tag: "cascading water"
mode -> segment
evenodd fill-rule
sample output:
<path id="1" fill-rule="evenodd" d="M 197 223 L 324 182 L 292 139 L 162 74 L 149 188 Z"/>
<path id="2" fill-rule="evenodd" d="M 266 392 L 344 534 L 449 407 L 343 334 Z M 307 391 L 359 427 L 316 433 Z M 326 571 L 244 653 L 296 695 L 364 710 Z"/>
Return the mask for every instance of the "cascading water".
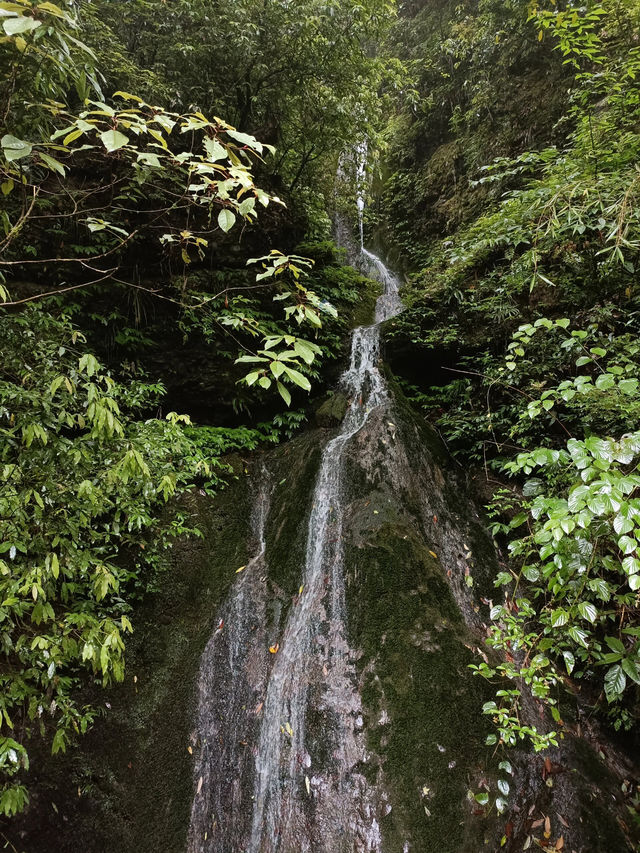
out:
<path id="1" fill-rule="evenodd" d="M 376 793 L 369 791 L 364 777 L 353 769 L 367 757 L 360 729 L 362 723 L 360 701 L 356 688 L 355 655 L 347 640 L 342 548 L 341 544 L 343 455 L 352 437 L 362 428 L 372 411 L 388 399 L 384 381 L 379 369 L 379 323 L 399 312 L 398 281 L 386 270 L 375 324 L 354 330 L 349 367 L 340 380 L 351 402 L 338 435 L 325 446 L 316 484 L 308 529 L 302 596 L 292 609 L 269 681 L 256 763 L 257 770 L 249 853 L 285 853 L 357 851 L 380 851 L 380 839 L 376 810 Z M 321 718 L 320 733 L 308 731 L 309 713 Z"/>
<path id="2" fill-rule="evenodd" d="M 227 853 L 238 848 L 232 839 L 242 836 L 248 813 L 244 794 L 253 782 L 253 753 L 251 747 L 257 735 L 258 719 L 256 712 L 263 694 L 268 651 L 265 632 L 266 619 L 265 560 L 265 527 L 270 501 L 270 486 L 265 470 L 254 507 L 252 523 L 256 552 L 241 573 L 219 615 L 218 623 L 204 651 L 200 666 L 197 725 L 192 740 L 199 753 L 195 767 L 196 791 L 192 805 L 187 853 Z"/>
<path id="3" fill-rule="evenodd" d="M 260 549 L 238 581 L 222 613 L 222 619 L 202 658 L 198 730 L 203 749 L 195 771 L 196 787 L 189 836 L 190 853 L 381 853 L 379 818 L 390 809 L 385 792 L 373 788 L 357 768 L 368 760 L 356 668 L 357 651 L 349 646 L 345 600 L 344 555 L 341 539 L 343 520 L 343 479 L 345 451 L 373 412 L 388 404 L 388 394 L 379 366 L 380 323 L 398 314 L 402 307 L 398 294 L 399 282 L 376 256 L 362 248 L 361 261 L 383 286 L 373 325 L 357 328 L 353 334 L 349 366 L 340 381 L 350 403 L 338 434 L 324 447 L 308 525 L 305 563 L 299 595 L 291 606 L 266 685 L 256 673 L 268 671 L 267 639 L 259 624 L 265 625 L 266 592 L 260 579 L 264 561 L 264 524 L 267 502 L 264 492 L 258 499 L 257 527 Z M 250 768 L 248 744 L 254 746 L 255 764 Z M 358 202 L 362 235 L 362 194 Z"/>

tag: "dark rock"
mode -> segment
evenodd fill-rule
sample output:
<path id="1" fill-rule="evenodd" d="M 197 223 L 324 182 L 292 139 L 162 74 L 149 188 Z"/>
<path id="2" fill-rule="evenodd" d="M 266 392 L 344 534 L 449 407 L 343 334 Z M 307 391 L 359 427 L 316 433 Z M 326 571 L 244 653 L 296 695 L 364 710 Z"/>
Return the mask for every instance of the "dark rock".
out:
<path id="1" fill-rule="evenodd" d="M 338 392 L 330 396 L 318 409 L 315 416 L 318 425 L 325 428 L 332 428 L 338 426 L 344 418 L 348 407 L 348 400 L 346 395 Z"/>

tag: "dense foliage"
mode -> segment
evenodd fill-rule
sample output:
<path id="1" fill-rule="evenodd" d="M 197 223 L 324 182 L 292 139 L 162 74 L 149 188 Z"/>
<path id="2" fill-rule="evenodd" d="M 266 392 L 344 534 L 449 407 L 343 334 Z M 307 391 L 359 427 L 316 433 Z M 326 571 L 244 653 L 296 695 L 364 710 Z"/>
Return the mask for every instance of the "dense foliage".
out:
<path id="1" fill-rule="evenodd" d="M 133 602 L 157 583 L 165 549 L 176 535 L 197 534 L 179 497 L 187 491 L 214 492 L 231 473 L 223 455 L 289 436 L 306 418 L 303 410 L 281 410 L 321 381 L 320 362 L 338 356 L 349 312 L 356 306 L 363 280 L 354 270 L 343 269 L 329 238 L 328 198 L 340 151 L 355 137 L 375 132 L 380 117 L 375 88 L 384 71 L 372 48 L 391 18 L 388 0 L 324 2 L 114 2 L 34 3 L 12 0 L 0 3 L 1 210 L 0 215 L 0 688 L 0 812 L 11 816 L 26 805 L 30 737 L 42 736 L 56 753 L 89 727 L 97 712 L 86 686 L 123 679 L 126 635 L 134 628 Z M 179 387 L 198 384 L 204 374 L 209 405 L 203 408 L 201 385 L 185 400 L 210 426 L 193 425 L 188 417 L 166 412 Z M 197 367 L 175 366 L 172 354 L 182 349 L 199 353 Z M 315 240 L 296 252 L 295 244 L 305 237 Z"/>
<path id="2" fill-rule="evenodd" d="M 640 114 L 637 86 L 640 9 L 635 1 L 596 4 L 480 4 L 475 38 L 500 14 L 513 17 L 531 67 L 555 67 L 566 79 L 557 128 L 541 125 L 537 148 L 513 133 L 501 155 L 476 164 L 470 187 L 453 195 L 454 200 L 475 192 L 475 202 L 453 223 L 461 226 L 443 243 L 415 244 L 419 227 L 425 227 L 429 214 L 419 211 L 410 229 L 391 210 L 392 228 L 413 242 L 413 258 L 427 263 L 411 277 L 407 290 L 409 309 L 396 323 L 395 347 L 416 347 L 442 365 L 439 385 L 406 374 L 408 392 L 438 428 L 453 454 L 483 466 L 488 481 L 504 483 L 490 505 L 494 534 L 509 549 L 504 568 L 497 578 L 488 643 L 500 656 L 485 655 L 475 670 L 497 684 L 497 698 L 483 709 L 499 729 L 488 742 L 510 745 L 526 738 L 539 750 L 561 737 L 566 694 L 561 688 L 568 676 L 584 680 L 583 697 L 618 729 L 636 726 L 640 670 L 638 470 L 640 442 L 637 273 L 639 242 L 637 198 Z M 522 722 L 522 690 L 548 706 L 552 720 L 537 727 Z M 499 119 L 493 118 L 475 138 L 485 153 L 487 132 L 504 142 Z M 527 114 L 501 96 L 494 110 L 508 109 L 516 129 Z M 452 111 L 447 132 L 457 135 L 460 128 Z M 436 63 L 442 52 L 430 45 L 428 59 Z M 495 75 L 500 63 L 490 62 L 486 74 Z M 455 29 L 457 13 L 451 13 L 447 25 Z M 475 55 L 472 63 L 484 66 L 484 57 Z M 391 176 L 391 190 L 403 173 Z M 397 139 L 400 152 L 409 146 Z M 419 107 L 413 125 L 421 123 Z"/>

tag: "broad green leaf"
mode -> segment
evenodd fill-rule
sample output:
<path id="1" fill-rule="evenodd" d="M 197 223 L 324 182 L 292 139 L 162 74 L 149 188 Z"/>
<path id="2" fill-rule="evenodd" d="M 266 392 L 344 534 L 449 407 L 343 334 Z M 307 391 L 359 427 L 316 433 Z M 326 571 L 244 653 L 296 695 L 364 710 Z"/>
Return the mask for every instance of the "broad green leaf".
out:
<path id="1" fill-rule="evenodd" d="M 18 34 L 30 32 L 42 26 L 42 22 L 37 20 L 32 17 L 25 17 L 22 16 L 14 18 L 8 18 L 4 20 L 3 25 L 5 33 L 9 36 L 14 36 Z"/>
<path id="2" fill-rule="evenodd" d="M 277 384 L 277 389 L 287 406 L 290 406 L 291 402 L 291 395 L 288 389 L 282 383 L 278 381 Z"/>
<path id="3" fill-rule="evenodd" d="M 621 666 L 617 663 L 607 671 L 604 682 L 606 695 L 609 702 L 613 701 L 623 694 L 626 684 L 626 676 Z"/>
<path id="4" fill-rule="evenodd" d="M 117 130 L 111 129 L 100 134 L 100 139 L 108 152 L 112 152 L 117 150 L 128 144 L 129 138 L 124 134 Z"/>
<path id="5" fill-rule="evenodd" d="M 578 606 L 578 611 L 581 616 L 586 620 L 592 623 L 594 623 L 597 617 L 598 613 L 597 609 L 592 603 L 588 602 L 580 602 Z"/>
<path id="6" fill-rule="evenodd" d="M 285 366 L 285 371 L 288 377 L 297 385 L 307 391 L 311 391 L 311 385 L 308 379 L 303 374 L 298 371 L 287 366 Z"/>
<path id="7" fill-rule="evenodd" d="M 32 151 L 32 147 L 31 143 L 19 139 L 10 134 L 5 134 L 0 141 L 5 156 L 8 161 L 14 161 L 30 155 Z"/>
<path id="8" fill-rule="evenodd" d="M 231 230 L 236 221 L 236 217 L 234 213 L 226 208 L 224 208 L 219 211 L 218 218 L 218 225 L 225 233 Z"/>
<path id="9" fill-rule="evenodd" d="M 552 612 L 551 617 L 551 623 L 552 627 L 561 627 L 565 625 L 569 620 L 569 615 L 567 611 L 563 609 L 557 609 Z"/>
<path id="10" fill-rule="evenodd" d="M 640 684 L 640 672 L 638 667 L 638 663 L 630 658 L 624 658 L 621 662 L 622 667 L 627 676 L 631 678 L 635 682 Z"/>

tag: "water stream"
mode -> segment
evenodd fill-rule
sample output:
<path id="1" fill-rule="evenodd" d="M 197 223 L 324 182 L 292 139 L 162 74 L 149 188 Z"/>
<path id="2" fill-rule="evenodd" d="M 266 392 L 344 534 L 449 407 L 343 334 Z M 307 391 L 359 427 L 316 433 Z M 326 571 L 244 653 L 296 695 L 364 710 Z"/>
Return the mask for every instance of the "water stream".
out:
<path id="1" fill-rule="evenodd" d="M 340 381 L 351 402 L 338 434 L 325 447 L 315 487 L 308 528 L 303 587 L 298 603 L 292 609 L 269 681 L 256 761 L 257 772 L 249 853 L 368 851 L 381 850 L 376 808 L 377 794 L 369 791 L 365 779 L 353 769 L 366 758 L 359 696 L 356 689 L 355 656 L 347 641 L 342 542 L 342 496 L 343 457 L 353 436 L 362 428 L 372 411 L 386 402 L 387 392 L 379 366 L 379 324 L 400 310 L 397 279 L 385 270 L 382 282 L 385 291 L 378 301 L 376 323 L 353 331 L 350 364 Z M 314 733 L 309 733 L 310 710 L 314 718 Z M 367 253 L 375 263 L 382 263 Z"/>
<path id="2" fill-rule="evenodd" d="M 255 522 L 257 552 L 238 580 L 222 612 L 220 622 L 205 651 L 201 666 L 198 727 L 201 749 L 195 772 L 196 786 L 187 853 L 381 853 L 380 816 L 389 808 L 384 791 L 374 789 L 357 768 L 368 760 L 356 670 L 357 651 L 349 646 L 345 600 L 344 557 L 342 542 L 344 461 L 351 441 L 375 411 L 388 403 L 387 389 L 379 367 L 380 323 L 399 313 L 398 280 L 375 255 L 362 248 L 361 259 L 372 277 L 381 281 L 383 291 L 377 302 L 375 324 L 354 329 L 349 366 L 339 382 L 350 403 L 338 433 L 323 449 L 308 525 L 306 553 L 299 594 L 290 608 L 277 652 L 267 655 L 268 642 L 259 624 L 265 625 L 264 536 L 268 497 L 264 486 L 258 497 Z M 269 671 L 265 684 L 258 675 Z"/>

